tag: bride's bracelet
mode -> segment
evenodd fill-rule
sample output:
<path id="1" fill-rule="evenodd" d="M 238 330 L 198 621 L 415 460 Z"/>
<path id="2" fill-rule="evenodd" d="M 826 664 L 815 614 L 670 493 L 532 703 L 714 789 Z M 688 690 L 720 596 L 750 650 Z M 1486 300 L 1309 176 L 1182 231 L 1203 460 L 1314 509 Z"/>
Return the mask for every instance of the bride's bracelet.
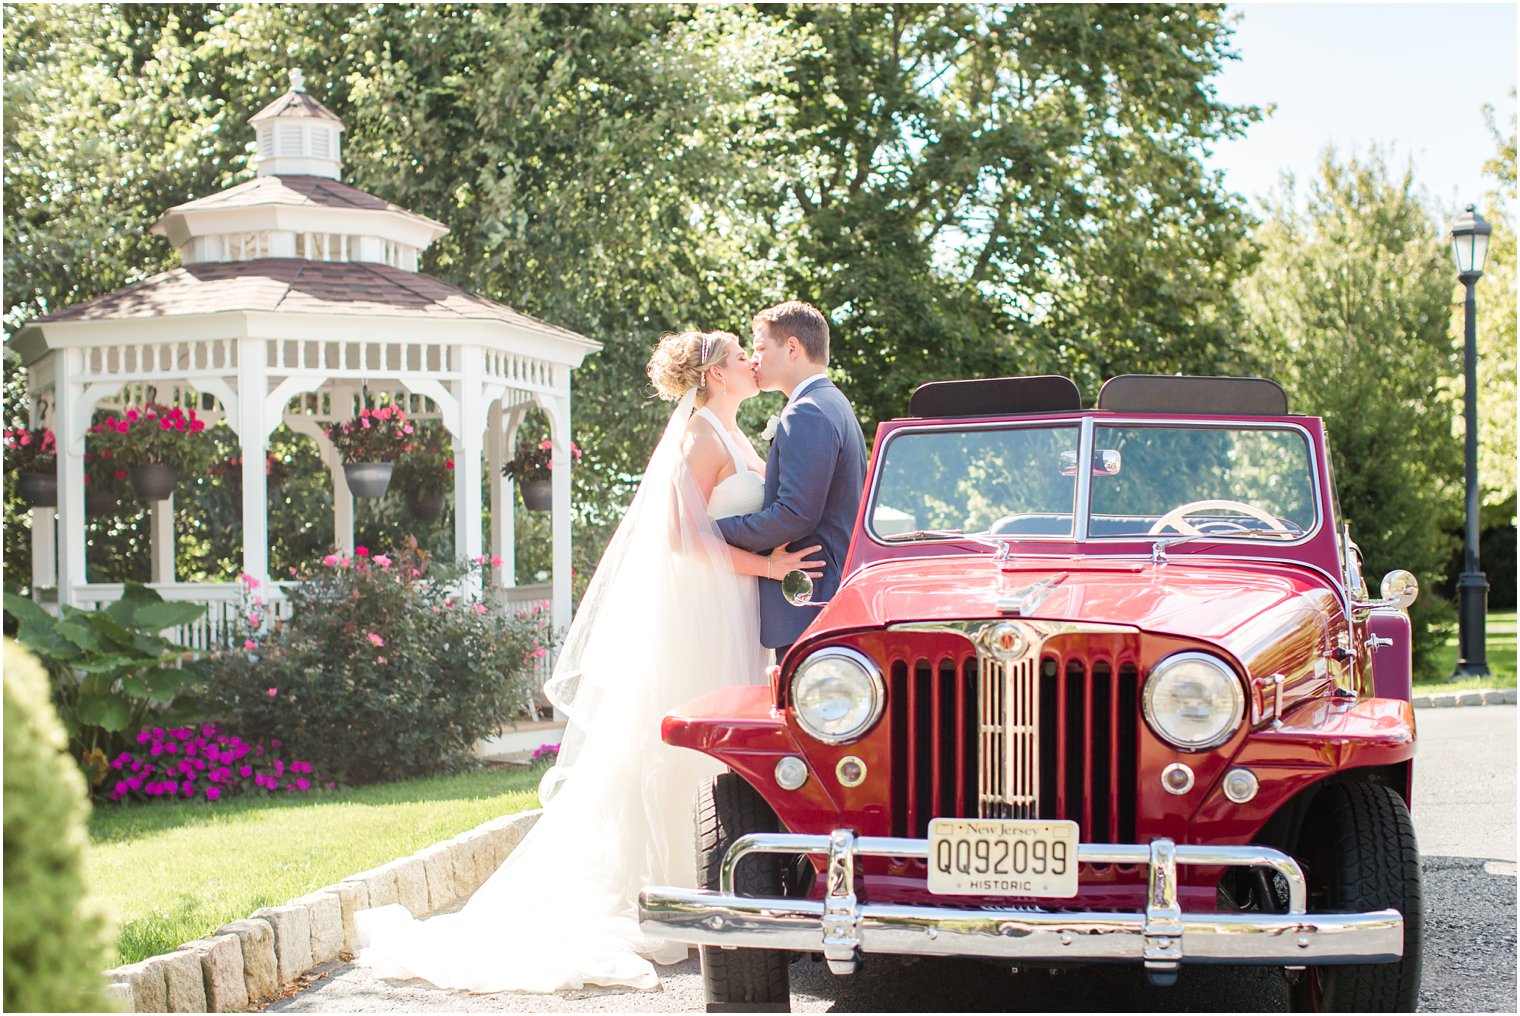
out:
<path id="1" fill-rule="evenodd" d="M 769 581 L 772 579 L 771 572 L 771 556 L 766 556 L 766 577 Z"/>

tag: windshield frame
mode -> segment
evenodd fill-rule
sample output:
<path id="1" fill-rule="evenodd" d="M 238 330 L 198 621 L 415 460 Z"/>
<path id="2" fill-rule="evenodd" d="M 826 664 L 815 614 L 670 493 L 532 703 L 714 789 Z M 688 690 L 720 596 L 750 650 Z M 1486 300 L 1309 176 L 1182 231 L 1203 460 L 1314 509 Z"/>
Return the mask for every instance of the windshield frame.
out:
<path id="1" fill-rule="evenodd" d="M 1198 418 L 1107 413 L 1089 410 L 1077 418 L 1066 414 L 973 422 L 944 422 L 921 426 L 899 427 L 886 435 L 862 503 L 861 532 L 874 546 L 887 549 L 992 539 L 1012 544 L 1085 545 L 1103 547 L 1128 548 L 1140 545 L 1148 549 L 1158 541 L 1182 534 L 1141 534 L 1095 537 L 1090 534 L 1092 478 L 1090 469 L 1077 471 L 1073 526 L 1070 535 L 1021 534 L 1016 537 L 982 533 L 953 537 L 929 537 L 917 540 L 887 539 L 874 529 L 874 515 L 883 466 L 892 443 L 905 435 L 935 433 L 1079 426 L 1078 463 L 1093 461 L 1098 426 L 1126 426 L 1176 430 L 1207 429 L 1292 431 L 1305 443 L 1314 509 L 1313 524 L 1291 540 L 1241 538 L 1212 533 L 1213 538 L 1193 539 L 1189 543 L 1214 548 L 1224 547 L 1254 552 L 1266 546 L 1286 548 L 1303 546 L 1316 538 L 1325 526 L 1325 501 L 1320 454 L 1314 434 L 1303 425 L 1277 417 Z"/>

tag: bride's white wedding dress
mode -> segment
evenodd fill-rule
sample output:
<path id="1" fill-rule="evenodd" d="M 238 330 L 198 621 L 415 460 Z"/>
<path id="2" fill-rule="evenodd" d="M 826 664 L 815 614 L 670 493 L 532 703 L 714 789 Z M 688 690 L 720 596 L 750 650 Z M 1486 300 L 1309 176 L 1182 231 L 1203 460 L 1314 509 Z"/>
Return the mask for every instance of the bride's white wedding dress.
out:
<path id="1" fill-rule="evenodd" d="M 637 894 L 646 883 L 695 886 L 696 870 L 692 806 L 700 783 L 720 770 L 713 759 L 660 742 L 660 720 L 668 711 L 724 684 L 764 683 L 766 658 L 759 642 L 755 579 L 735 574 L 712 519 L 761 509 L 764 478 L 749 469 L 729 435 L 709 410 L 697 411 L 723 438 L 737 469 L 704 501 L 685 467 L 680 448 L 695 397 L 689 392 L 673 414 L 633 503 L 598 566 L 570 630 L 546 693 L 569 720 L 558 761 L 541 783 L 544 814 L 511 856 L 458 912 L 418 921 L 397 904 L 359 913 L 360 961 L 384 977 L 421 977 L 439 986 L 482 992 L 509 990 L 547 992 L 593 984 L 653 988 L 658 983 L 653 963 L 674 963 L 687 957 L 687 946 L 645 937 L 637 926 Z"/>

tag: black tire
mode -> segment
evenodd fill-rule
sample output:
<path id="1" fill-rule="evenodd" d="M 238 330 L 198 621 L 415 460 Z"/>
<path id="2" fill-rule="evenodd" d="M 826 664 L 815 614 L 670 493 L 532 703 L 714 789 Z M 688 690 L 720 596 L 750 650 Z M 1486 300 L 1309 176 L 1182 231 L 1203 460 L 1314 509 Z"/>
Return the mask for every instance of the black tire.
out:
<path id="1" fill-rule="evenodd" d="M 1319 794 L 1305 829 L 1299 858 L 1308 883 L 1310 912 L 1362 912 L 1386 908 L 1398 909 L 1404 918 L 1404 950 L 1402 959 L 1392 964 L 1311 966 L 1290 982 L 1289 1001 L 1292 1012 L 1413 1012 L 1418 1001 L 1421 972 L 1423 928 L 1422 880 L 1420 858 L 1412 821 L 1402 798 L 1390 788 L 1370 783 L 1333 784 Z"/>
<path id="2" fill-rule="evenodd" d="M 789 965 L 791 958 L 789 951 L 742 948 L 701 947 L 701 961 L 708 1011 L 790 1011 Z M 718 890 L 721 863 L 734 840 L 749 833 L 780 831 L 780 823 L 773 811 L 750 785 L 733 773 L 724 773 L 714 778 L 698 797 L 696 821 L 699 878 L 705 888 Z M 786 859 L 779 855 L 762 854 L 749 857 L 737 870 L 734 889 L 739 896 L 779 897 L 784 894 L 783 871 Z"/>

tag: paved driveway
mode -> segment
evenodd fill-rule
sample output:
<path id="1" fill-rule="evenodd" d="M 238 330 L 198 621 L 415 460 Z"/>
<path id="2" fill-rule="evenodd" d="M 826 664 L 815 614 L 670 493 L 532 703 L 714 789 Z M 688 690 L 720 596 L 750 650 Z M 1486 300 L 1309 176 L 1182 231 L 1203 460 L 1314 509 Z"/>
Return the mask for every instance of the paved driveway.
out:
<path id="1" fill-rule="evenodd" d="M 1421 1010 L 1516 1012 L 1516 707 L 1512 706 L 1423 710 L 1418 717 L 1421 744 L 1415 786 L 1415 819 L 1425 861 L 1426 947 Z M 804 961 L 793 966 L 793 1009 L 800 1012 L 923 1011 L 1283 1011 L 1283 986 L 1278 972 L 1249 969 L 1186 969 L 1175 988 L 1157 990 L 1133 969 L 1095 966 L 1057 975 L 1034 971 L 1012 976 L 1004 969 L 977 962 L 925 962 L 904 966 L 893 960 L 870 961 L 855 978 L 836 979 L 820 964 Z M 662 988 L 649 992 L 595 989 L 558 995 L 477 995 L 439 990 L 418 981 L 386 983 L 349 964 L 337 964 L 292 997 L 268 1006 L 272 1010 L 299 1012 L 494 1011 L 519 1012 L 703 1012 L 705 1005 L 695 959 L 662 970 Z"/>

